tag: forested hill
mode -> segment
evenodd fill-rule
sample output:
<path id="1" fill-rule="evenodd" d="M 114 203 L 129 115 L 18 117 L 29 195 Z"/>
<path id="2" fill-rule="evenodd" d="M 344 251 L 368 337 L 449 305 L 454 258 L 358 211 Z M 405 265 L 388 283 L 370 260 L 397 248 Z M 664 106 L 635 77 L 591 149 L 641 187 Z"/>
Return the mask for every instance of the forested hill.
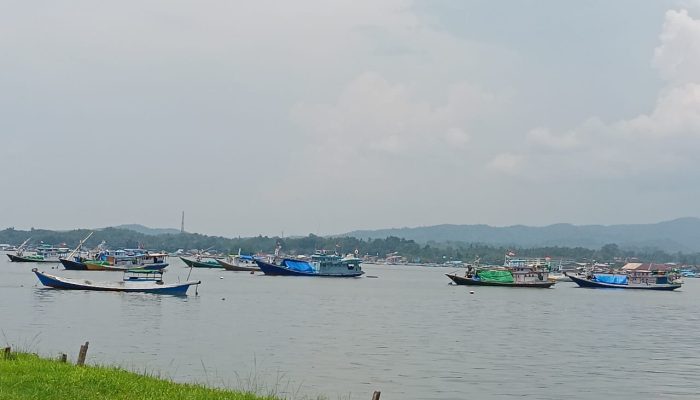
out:
<path id="1" fill-rule="evenodd" d="M 441 225 L 422 227 L 355 231 L 341 235 L 362 238 L 382 238 L 393 236 L 413 240 L 419 243 L 440 242 L 455 242 L 478 243 L 500 246 L 529 247 L 556 246 L 581 247 L 596 249 L 608 243 L 615 243 L 621 247 L 630 249 L 655 248 L 668 252 L 700 252 L 700 218 L 682 218 L 675 220 L 651 224 L 617 225 L 584 225 L 558 224 L 541 227 L 535 227 L 519 225 L 504 227 L 494 227 L 486 225 Z"/>
<path id="2" fill-rule="evenodd" d="M 120 225 L 113 228 L 129 230 L 148 235 L 174 234 L 177 234 L 181 232 L 177 229 L 167 228 L 150 228 L 143 225 L 137 224 L 127 224 L 123 225 Z"/>
<path id="3" fill-rule="evenodd" d="M 578 247 L 547 246 L 526 248 L 522 247 L 488 245 L 476 243 L 453 242 L 420 244 L 413 240 L 395 237 L 376 239 L 360 239 L 353 237 L 322 237 L 314 235 L 294 238 L 285 238 L 261 236 L 246 238 L 228 238 L 190 233 L 148 235 L 125 229 L 107 228 L 100 230 L 96 230 L 86 243 L 85 248 L 94 248 L 104 240 L 111 249 L 140 247 L 151 250 L 172 252 L 179 249 L 188 250 L 207 250 L 224 253 L 236 253 L 240 247 L 242 253 L 272 253 L 277 243 L 281 245 L 284 253 L 292 255 L 299 254 L 311 254 L 316 250 L 325 249 L 343 254 L 357 251 L 361 255 L 368 255 L 382 258 L 389 254 L 397 253 L 412 262 L 435 262 L 440 263 L 451 260 L 472 261 L 478 256 L 485 263 L 498 264 L 503 262 L 504 253 L 515 250 L 518 256 L 529 257 L 544 257 L 601 261 L 634 257 L 644 261 L 659 262 L 676 262 L 691 264 L 700 264 L 700 253 L 675 253 L 669 254 L 652 247 L 636 249 L 623 249 L 614 244 L 607 244 L 597 249 Z M 63 244 L 68 247 L 74 247 L 83 238 L 89 234 L 90 230 L 56 231 L 36 229 L 24 231 L 11 228 L 0 231 L 0 242 L 18 245 L 30 237 L 32 246 L 42 242 L 55 245 Z"/>

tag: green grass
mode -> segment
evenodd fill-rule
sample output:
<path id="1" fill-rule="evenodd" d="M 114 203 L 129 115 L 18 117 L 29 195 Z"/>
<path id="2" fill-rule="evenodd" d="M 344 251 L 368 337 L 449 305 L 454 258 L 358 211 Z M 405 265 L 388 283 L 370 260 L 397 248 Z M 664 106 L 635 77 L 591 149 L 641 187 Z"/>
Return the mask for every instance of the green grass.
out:
<path id="1" fill-rule="evenodd" d="M 130 372 L 114 367 L 86 366 L 80 367 L 67 363 L 45 359 L 33 354 L 21 353 L 12 353 L 8 360 L 0 353 L 0 399 L 40 399 L 44 400 L 57 399 L 77 399 L 81 400 L 100 399 L 151 399 L 155 400 L 196 399 L 259 400 L 276 400 L 276 397 L 263 397 L 250 393 L 207 388 L 201 385 L 182 384 Z"/>

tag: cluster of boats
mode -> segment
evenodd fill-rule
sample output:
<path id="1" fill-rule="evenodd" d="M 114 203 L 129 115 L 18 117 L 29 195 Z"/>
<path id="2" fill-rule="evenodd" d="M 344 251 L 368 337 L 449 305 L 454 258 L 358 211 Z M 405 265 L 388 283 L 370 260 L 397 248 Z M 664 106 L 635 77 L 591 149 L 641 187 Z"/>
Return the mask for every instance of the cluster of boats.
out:
<path id="1" fill-rule="evenodd" d="M 92 234 L 91 233 L 74 249 L 41 245 L 31 251 L 26 249 L 27 240 L 12 254 L 7 254 L 12 262 L 50 263 L 60 263 L 66 270 L 97 271 L 119 271 L 124 273 L 123 279 L 117 281 L 97 282 L 87 279 L 80 279 L 63 277 L 33 268 L 32 271 L 43 285 L 60 289 L 160 293 L 165 294 L 185 294 L 190 286 L 198 286 L 202 281 L 190 281 L 174 284 L 166 284 L 162 279 L 165 268 L 169 265 L 166 261 L 168 254 L 163 252 L 150 252 L 140 249 L 106 250 L 101 246 L 93 251 L 81 251 L 82 246 Z M 252 273 L 260 271 L 268 275 L 339 277 L 357 277 L 362 275 L 361 261 L 355 253 L 342 257 L 337 254 L 329 254 L 324 251 L 320 251 L 309 257 L 301 256 L 296 258 L 279 256 L 279 247 L 274 256 L 262 257 L 238 254 L 224 258 L 204 257 L 197 255 L 193 258 L 179 257 L 189 268 L 221 268 L 233 271 L 248 271 Z"/>
<path id="2" fill-rule="evenodd" d="M 124 273 L 123 279 L 115 282 L 96 282 L 86 279 L 65 278 L 33 269 L 42 284 L 55 288 L 88 290 L 131 291 L 174 294 L 185 294 L 189 287 L 200 285 L 200 280 L 174 284 L 165 284 L 162 279 L 168 254 L 161 252 L 150 252 L 138 249 L 110 250 L 99 248 L 95 251 L 84 252 L 80 250 L 90 234 L 71 252 L 70 248 L 41 245 L 32 251 L 25 252 L 26 240 L 17 250 L 15 254 L 7 254 L 12 262 L 55 263 L 60 262 L 67 270 L 106 271 L 120 271 Z M 613 288 L 647 290 L 674 290 L 682 286 L 682 274 L 666 264 L 629 263 L 620 270 L 599 270 L 553 272 L 548 260 L 536 259 L 515 259 L 507 256 L 503 266 L 490 266 L 468 265 L 464 273 L 447 273 L 447 277 L 457 285 L 535 288 L 550 288 L 561 281 L 567 280 L 586 288 Z M 219 268 L 232 271 L 262 272 L 266 275 L 332 277 L 358 277 L 364 274 L 357 253 L 344 255 L 319 251 L 310 256 L 286 257 L 280 256 L 278 247 L 274 255 L 266 256 L 245 255 L 240 253 L 223 258 L 197 255 L 193 258 L 179 257 L 189 268 Z"/>
<path id="3" fill-rule="evenodd" d="M 270 257 L 258 257 L 250 255 L 240 255 L 230 256 L 225 259 L 196 257 L 195 259 L 180 257 L 185 264 L 194 268 L 221 268 L 233 271 L 260 271 L 267 275 L 302 276 L 343 277 L 357 277 L 364 274 L 361 267 L 362 260 L 358 258 L 356 254 L 349 254 L 344 257 L 334 253 L 330 254 L 324 251 L 318 251 L 310 257 L 280 257 L 278 250 L 275 255 Z"/>
<path id="4" fill-rule="evenodd" d="M 569 280 L 584 288 L 606 288 L 671 291 L 680 288 L 682 284 L 682 277 L 680 273 L 666 264 L 629 263 L 620 270 L 614 271 L 567 271 L 554 277 L 548 266 L 536 260 L 529 262 L 510 263 L 507 259 L 506 265 L 495 267 L 468 266 L 464 274 L 452 273 L 446 274 L 456 285 L 542 288 L 550 288 L 560 281 Z"/>

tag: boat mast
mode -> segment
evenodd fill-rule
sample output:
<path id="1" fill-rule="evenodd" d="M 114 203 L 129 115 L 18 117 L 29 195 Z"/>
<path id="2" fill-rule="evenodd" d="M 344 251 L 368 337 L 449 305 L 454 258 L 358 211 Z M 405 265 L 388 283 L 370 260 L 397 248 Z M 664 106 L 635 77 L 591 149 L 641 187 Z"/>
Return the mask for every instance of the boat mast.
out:
<path id="1" fill-rule="evenodd" d="M 27 243 L 30 241 L 31 237 L 30 237 L 24 241 L 18 248 L 16 252 L 17 255 L 20 256 L 23 254 L 23 250 Z"/>
<path id="2" fill-rule="evenodd" d="M 90 232 L 84 239 L 80 241 L 76 248 L 65 258 L 69 260 L 70 260 L 75 253 L 81 248 L 85 241 L 86 241 L 91 237 L 94 232 Z"/>

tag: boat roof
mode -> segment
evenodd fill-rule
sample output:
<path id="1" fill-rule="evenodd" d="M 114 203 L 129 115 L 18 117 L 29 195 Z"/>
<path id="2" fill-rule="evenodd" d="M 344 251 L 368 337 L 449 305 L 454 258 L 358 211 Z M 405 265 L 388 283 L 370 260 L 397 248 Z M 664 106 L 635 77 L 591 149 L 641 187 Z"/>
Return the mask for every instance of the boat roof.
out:
<path id="1" fill-rule="evenodd" d="M 621 269 L 628 271 L 667 271 L 675 269 L 677 267 L 674 263 L 673 265 L 667 264 L 642 263 L 627 263 Z"/>

